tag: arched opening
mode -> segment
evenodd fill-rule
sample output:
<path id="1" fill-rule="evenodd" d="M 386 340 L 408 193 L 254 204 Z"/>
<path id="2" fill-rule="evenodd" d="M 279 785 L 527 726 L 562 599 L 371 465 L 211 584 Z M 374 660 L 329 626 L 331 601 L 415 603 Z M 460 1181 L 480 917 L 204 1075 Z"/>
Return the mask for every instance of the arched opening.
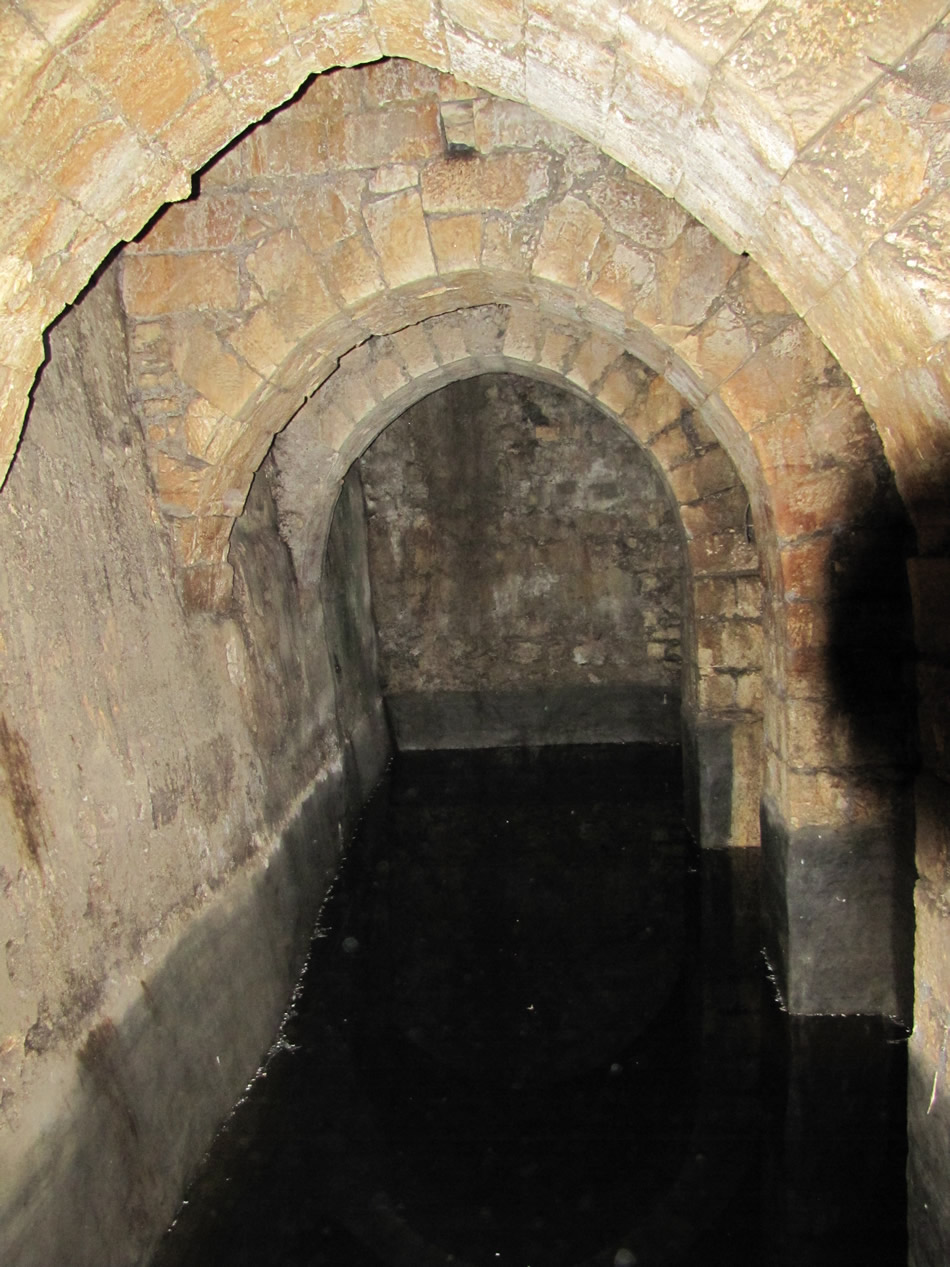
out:
<path id="1" fill-rule="evenodd" d="M 619 171 L 595 181 L 596 145 L 562 147 L 554 139 L 552 167 L 576 183 L 548 184 L 533 227 L 515 223 L 474 175 L 460 206 L 453 180 L 435 179 L 422 212 L 398 171 L 353 204 L 326 230 L 331 312 L 276 312 L 298 279 L 300 225 L 239 218 L 242 260 L 269 239 L 248 277 L 202 239 L 143 250 L 149 268 L 173 281 L 197 263 L 218 285 L 181 297 L 173 313 L 136 312 L 113 269 L 53 335 L 55 355 L 36 395 L 32 428 L 4 494 L 3 779 L 3 1103 L 21 1125 L 4 1156 L 5 1253 L 46 1264 L 73 1254 L 84 1199 L 112 1244 L 141 1244 L 266 1043 L 311 911 L 380 752 L 378 704 L 336 714 L 333 656 L 284 593 L 305 574 L 277 543 L 280 498 L 253 497 L 233 544 L 230 529 L 272 437 L 308 396 L 322 428 L 314 459 L 331 482 L 348 463 L 346 450 L 402 390 L 482 350 L 413 336 L 424 317 L 472 304 L 510 303 L 519 312 L 501 355 L 556 375 L 576 372 L 579 383 L 622 417 L 630 391 L 618 356 L 634 353 L 674 383 L 732 455 L 747 487 L 766 575 L 764 739 L 775 918 L 800 1009 L 893 1009 L 908 977 L 907 750 L 849 727 L 855 680 L 845 673 L 846 699 L 827 689 L 837 631 L 870 601 L 883 613 L 901 587 L 866 583 L 877 545 L 851 530 L 879 489 L 876 432 L 835 363 L 751 260 L 740 260 L 693 222 L 648 185 Z M 110 117 L 129 81 L 104 83 L 64 122 L 61 86 L 98 73 L 120 4 L 100 23 L 92 9 L 8 21 L 23 32 L 24 173 L 12 180 L 0 398 L 3 452 L 11 453 L 38 356 L 37 333 L 119 236 L 127 236 L 230 136 L 297 88 L 308 68 L 402 51 L 544 108 L 580 128 L 760 260 L 863 388 L 926 556 L 945 549 L 944 355 L 938 302 L 910 270 L 940 220 L 914 214 L 890 242 L 881 215 L 828 209 L 822 155 L 793 163 L 788 138 L 809 134 L 800 117 L 773 128 L 777 103 L 748 85 L 731 94 L 742 58 L 712 78 L 708 117 L 661 75 L 675 105 L 675 164 L 663 174 L 669 115 L 644 111 L 629 84 L 656 87 L 656 59 L 627 37 L 584 35 L 589 72 L 620 62 L 624 101 L 586 90 L 550 51 L 564 35 L 532 25 L 523 48 L 502 16 L 481 17 L 487 36 L 453 15 L 404 30 L 394 18 L 328 20 L 325 46 L 262 16 L 250 42 L 203 11 L 187 34 L 157 19 L 170 60 L 221 74 L 170 103 L 168 120 Z M 924 672 L 925 777 L 919 791 L 922 932 L 915 1092 L 920 1220 L 940 1239 L 939 1186 L 946 1012 L 940 949 L 944 916 L 945 642 L 939 631 L 947 569 L 939 557 L 919 559 L 912 573 Z M 435 97 L 484 125 L 469 175 L 533 167 L 532 112 L 405 63 L 367 71 L 365 90 L 342 89 L 339 133 L 317 109 L 309 131 L 290 110 L 247 141 L 257 163 L 219 187 L 220 205 L 267 182 L 261 158 L 297 167 L 299 137 L 328 140 L 351 183 L 368 141 L 363 109 L 399 129 L 414 117 L 436 118 Z M 716 615 L 737 579 L 709 574 L 697 586 L 696 631 L 708 630 L 711 673 L 696 654 L 698 709 L 722 710 L 696 739 L 696 768 L 711 770 L 710 752 L 729 753 L 733 807 L 760 750 L 735 727 L 753 711 L 737 692 L 755 677 L 716 658 L 737 631 Z M 917 18 L 913 30 L 890 26 L 873 58 L 844 31 L 808 47 L 844 49 L 849 75 L 831 78 L 827 139 L 844 182 L 857 150 L 833 147 L 848 128 L 891 115 L 865 72 L 899 50 L 910 52 L 909 92 L 935 51 Z M 340 416 L 317 399 L 323 377 L 386 331 L 398 356 L 372 362 L 362 406 Z M 736 532 L 691 493 L 701 454 L 674 468 L 692 559 L 712 560 Z M 70 1153 L 33 1154 L 56 1120 L 69 1118 L 80 1157 L 120 1156 L 124 1190 L 90 1180 L 71 1206 Z M 170 1127 L 147 1070 L 194 1068 L 189 1128 Z M 385 269 L 400 253 L 385 230 L 409 215 L 425 265 L 412 279 Z M 301 802 L 317 790 L 316 851 L 276 845 Z M 812 875 L 833 880 L 815 923 L 829 940 L 795 940 Z M 226 1019 L 245 999 L 207 965 L 239 961 L 254 1024 L 237 1036 Z M 189 233 L 209 207 L 199 197 L 181 209 Z M 828 604 L 841 573 L 852 576 L 848 603 Z M 861 944 L 844 991 L 839 955 Z M 631 151 L 660 121 L 663 146 Z M 667 31 L 650 31 L 649 48 L 672 50 Z M 271 757 L 282 748 L 289 762 L 276 783 Z M 189 1033 L 170 1020 L 185 1013 L 202 1018 Z M 872 724 L 904 726 L 900 706 Z M 879 543 L 904 524 L 878 524 Z"/>

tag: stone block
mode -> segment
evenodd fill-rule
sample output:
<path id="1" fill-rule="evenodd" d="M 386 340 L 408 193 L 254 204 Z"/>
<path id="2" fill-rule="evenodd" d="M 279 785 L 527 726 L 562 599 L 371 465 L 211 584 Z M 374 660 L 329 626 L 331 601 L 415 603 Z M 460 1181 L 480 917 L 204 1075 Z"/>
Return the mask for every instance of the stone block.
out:
<path id="1" fill-rule="evenodd" d="M 475 84 L 487 92 L 516 101 L 525 101 L 525 76 L 523 47 L 517 46 L 506 47 L 454 24 L 448 24 L 445 29 L 449 68 L 456 77 Z"/>
<path id="2" fill-rule="evenodd" d="M 172 362 L 182 381 L 205 397 L 218 410 L 233 417 L 239 415 L 247 400 L 261 384 L 261 377 L 228 349 L 214 330 L 208 326 L 191 321 L 178 323 L 170 333 Z"/>
<path id="3" fill-rule="evenodd" d="M 682 502 L 694 502 L 736 487 L 740 483 L 729 455 L 718 446 L 707 452 L 680 463 L 668 471 L 668 479 L 675 496 Z"/>
<path id="4" fill-rule="evenodd" d="M 70 55 L 89 82 L 106 84 L 124 116 L 146 134 L 156 131 L 205 84 L 205 75 L 195 51 L 179 34 L 167 15 L 148 0 L 121 0 L 88 33 L 70 46 Z M 142 67 L 148 65 L 148 92 L 142 92 Z"/>
<path id="5" fill-rule="evenodd" d="M 643 295 L 655 284 L 655 260 L 651 254 L 620 239 L 612 232 L 605 230 L 596 243 L 589 262 L 589 291 L 595 298 L 621 312 L 634 312 Z"/>
<path id="6" fill-rule="evenodd" d="M 618 343 L 601 334 L 594 334 L 578 347 L 566 369 L 566 377 L 589 393 L 609 369 L 622 355 L 623 349 Z"/>
<path id="7" fill-rule="evenodd" d="M 353 234 L 330 249 L 325 256 L 325 280 L 331 289 L 340 295 L 345 305 L 350 306 L 365 300 L 383 291 L 384 287 L 378 258 L 366 243 L 362 234 Z"/>
<path id="8" fill-rule="evenodd" d="M 528 102 L 543 115 L 558 115 L 565 100 L 570 100 L 573 129 L 588 139 L 600 139 L 615 73 L 615 56 L 609 42 L 611 37 L 600 25 L 598 35 L 591 35 L 581 29 L 578 12 L 565 13 L 562 9 L 533 5 L 528 13 L 525 32 L 525 95 Z"/>
<path id="9" fill-rule="evenodd" d="M 404 163 L 392 163 L 381 165 L 372 172 L 369 179 L 369 192 L 375 195 L 393 193 L 419 184 L 420 170 L 417 165 Z"/>
<path id="10" fill-rule="evenodd" d="M 396 287 L 433 275 L 436 271 L 425 221 L 421 199 L 417 191 L 410 189 L 367 204 L 363 207 L 363 216 L 380 260 L 383 275 L 388 286 Z"/>
<path id="11" fill-rule="evenodd" d="M 122 271 L 122 296 L 126 311 L 130 317 L 147 317 L 205 309 L 232 310 L 238 306 L 239 294 L 238 261 L 236 257 L 216 252 L 200 251 L 181 254 L 131 255 L 124 260 Z"/>
<path id="12" fill-rule="evenodd" d="M 390 106 L 384 110 L 345 115 L 343 123 L 343 152 L 341 162 L 342 167 L 375 169 L 384 164 L 419 162 L 440 153 L 444 147 L 436 102 L 417 102 L 408 106 Z"/>
<path id="13" fill-rule="evenodd" d="M 787 825 L 774 803 L 765 798 L 762 808 L 763 909 L 767 952 L 782 998 L 792 1014 L 832 1014 L 865 1013 L 909 1019 L 912 997 L 913 945 L 913 870 L 907 840 L 909 824 L 857 827 L 848 824 L 796 827 Z"/>
<path id="14" fill-rule="evenodd" d="M 478 214 L 440 218 L 430 217 L 428 222 L 430 239 L 440 274 L 477 269 L 480 264 L 482 233 L 482 219 Z"/>
<path id="15" fill-rule="evenodd" d="M 523 18 L 521 3 L 517 0 L 443 0 L 442 9 L 447 18 L 487 40 L 495 41 L 503 45 L 512 45 L 521 42 Z"/>
<path id="16" fill-rule="evenodd" d="M 792 542 L 799 538 L 846 524 L 873 503 L 877 490 L 877 475 L 873 467 L 864 464 L 835 467 L 799 474 L 790 469 L 776 489 L 773 500 L 775 528 L 780 538 Z"/>
<path id="17" fill-rule="evenodd" d="M 739 265 L 739 257 L 724 246 L 703 226 L 693 223 L 682 232 L 670 248 L 657 255 L 655 284 L 643 297 L 635 309 L 636 317 L 652 326 L 658 326 L 677 333 L 676 342 L 705 319 Z"/>
<path id="18" fill-rule="evenodd" d="M 545 154 L 509 152 L 493 156 L 453 157 L 431 162 L 423 169 L 421 183 L 423 204 L 427 213 L 461 213 L 485 210 L 504 211 L 520 211 L 548 194 L 552 177 L 549 158 Z"/>
<path id="19" fill-rule="evenodd" d="M 277 318 L 284 314 L 266 304 L 257 309 L 238 327 L 230 332 L 229 341 L 232 348 L 263 378 L 269 378 L 294 348 L 296 341 L 293 336 L 278 324 Z"/>
<path id="20" fill-rule="evenodd" d="M 231 605 L 233 581 L 233 568 L 227 563 L 215 565 L 199 564 L 183 568 L 180 574 L 183 601 L 187 610 L 214 613 L 222 613 L 227 611 Z"/>
<path id="21" fill-rule="evenodd" d="M 190 516 L 170 519 L 176 559 L 186 567 L 198 565 L 215 566 L 226 562 L 234 519 L 228 516 Z"/>
<path id="22" fill-rule="evenodd" d="M 378 34 L 381 51 L 393 57 L 407 58 L 444 70 L 448 70 L 448 57 L 442 25 L 441 9 L 436 0 L 400 0 L 395 4 L 388 0 L 368 0 L 367 8 Z"/>

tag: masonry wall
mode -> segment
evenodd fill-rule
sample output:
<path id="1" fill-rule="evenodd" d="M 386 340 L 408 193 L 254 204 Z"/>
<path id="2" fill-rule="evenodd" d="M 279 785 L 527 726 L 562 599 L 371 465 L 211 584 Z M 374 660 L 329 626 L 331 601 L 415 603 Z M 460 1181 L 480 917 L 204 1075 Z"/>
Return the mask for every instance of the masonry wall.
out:
<path id="1" fill-rule="evenodd" d="M 256 481 L 234 541 L 235 602 L 222 617 L 185 615 L 166 533 L 153 503 L 141 432 L 129 406 L 122 321 L 111 270 L 57 328 L 23 442 L 0 503 L 0 1241 L 0 1260 L 13 1265 L 139 1263 L 173 1211 L 185 1179 L 272 1040 L 349 823 L 385 758 L 387 740 L 373 674 L 373 644 L 340 642 L 341 613 L 330 603 L 328 646 L 319 594 L 299 594 L 288 551 L 279 538 L 266 472 Z M 364 554 L 337 550 L 348 594 L 366 595 Z M 348 689 L 345 732 L 338 721 L 337 694 Z"/>
<path id="2" fill-rule="evenodd" d="M 685 554 L 674 507 L 650 458 L 617 424 L 580 397 L 543 382 L 508 374 L 488 374 L 455 382 L 418 402 L 382 432 L 358 463 L 368 506 L 370 568 L 384 687 L 400 746 L 476 746 L 488 744 L 637 740 L 678 741 Z"/>

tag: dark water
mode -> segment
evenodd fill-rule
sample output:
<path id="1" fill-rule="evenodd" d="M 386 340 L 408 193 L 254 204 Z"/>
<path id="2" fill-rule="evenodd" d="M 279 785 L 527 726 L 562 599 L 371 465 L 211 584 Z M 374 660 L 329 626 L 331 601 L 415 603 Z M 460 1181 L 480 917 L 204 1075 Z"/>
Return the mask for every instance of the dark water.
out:
<path id="1" fill-rule="evenodd" d="M 680 825 L 679 751 L 635 746 L 401 755 L 375 796 L 323 915 L 302 986 L 270 1063 L 222 1131 L 154 1267 L 216 1263 L 324 1267 L 613 1267 L 819 1267 L 896 1267 L 904 1262 L 904 1033 L 887 1022 L 858 1018 L 789 1019 L 776 1005 L 759 950 L 756 855 L 751 851 L 699 854 Z"/>

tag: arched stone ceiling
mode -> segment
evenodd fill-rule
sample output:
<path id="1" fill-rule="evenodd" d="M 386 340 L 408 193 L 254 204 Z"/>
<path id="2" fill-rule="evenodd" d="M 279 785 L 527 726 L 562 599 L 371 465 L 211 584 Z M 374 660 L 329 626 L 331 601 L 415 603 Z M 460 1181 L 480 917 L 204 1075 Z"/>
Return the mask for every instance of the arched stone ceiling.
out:
<path id="1" fill-rule="evenodd" d="M 229 529 L 272 438 L 366 340 L 392 335 L 389 355 L 369 361 L 343 401 L 319 396 L 321 442 L 345 462 L 365 418 L 425 375 L 479 355 L 460 337 L 440 343 L 420 330 L 426 319 L 487 304 L 501 305 L 513 313 L 504 359 L 569 378 L 636 431 L 638 392 L 627 361 L 643 361 L 686 400 L 734 461 L 751 499 L 770 593 L 767 739 L 775 758 L 769 785 L 793 822 L 830 822 L 879 811 L 877 800 L 849 796 L 858 755 L 845 734 L 835 755 L 845 772 L 824 769 L 815 738 L 834 709 L 830 668 L 820 651 L 829 637 L 827 589 L 833 528 L 847 526 L 875 502 L 882 465 L 879 440 L 860 401 L 833 359 L 753 262 L 735 255 L 676 205 L 570 132 L 545 122 L 528 108 L 485 97 L 410 62 L 392 62 L 320 78 L 303 97 L 244 138 L 204 175 L 201 197 L 169 211 L 122 259 L 122 280 L 132 364 L 160 502 L 172 522 L 187 597 L 197 607 L 226 604 L 231 579 L 226 556 Z M 710 506 L 686 495 L 696 543 L 712 539 L 702 521 Z M 456 127 L 471 129 L 470 142 L 460 155 L 445 144 Z"/>
<path id="2" fill-rule="evenodd" d="M 944 545 L 950 419 L 950 280 L 944 259 L 950 163 L 947 0 L 630 0 L 590 0 L 569 6 L 519 0 L 242 0 L 192 0 L 187 5 L 138 0 L 17 0 L 0 14 L 1 94 L 7 120 L 0 146 L 3 235 L 0 258 L 0 452 L 4 469 L 14 450 L 29 389 L 42 356 L 39 335 L 117 241 L 130 239 L 163 201 L 186 196 L 193 173 L 243 128 L 283 101 L 313 72 L 390 55 L 409 57 L 512 100 L 525 101 L 581 134 L 681 203 L 731 247 L 755 257 L 851 375 L 876 420 L 926 550 Z"/>

